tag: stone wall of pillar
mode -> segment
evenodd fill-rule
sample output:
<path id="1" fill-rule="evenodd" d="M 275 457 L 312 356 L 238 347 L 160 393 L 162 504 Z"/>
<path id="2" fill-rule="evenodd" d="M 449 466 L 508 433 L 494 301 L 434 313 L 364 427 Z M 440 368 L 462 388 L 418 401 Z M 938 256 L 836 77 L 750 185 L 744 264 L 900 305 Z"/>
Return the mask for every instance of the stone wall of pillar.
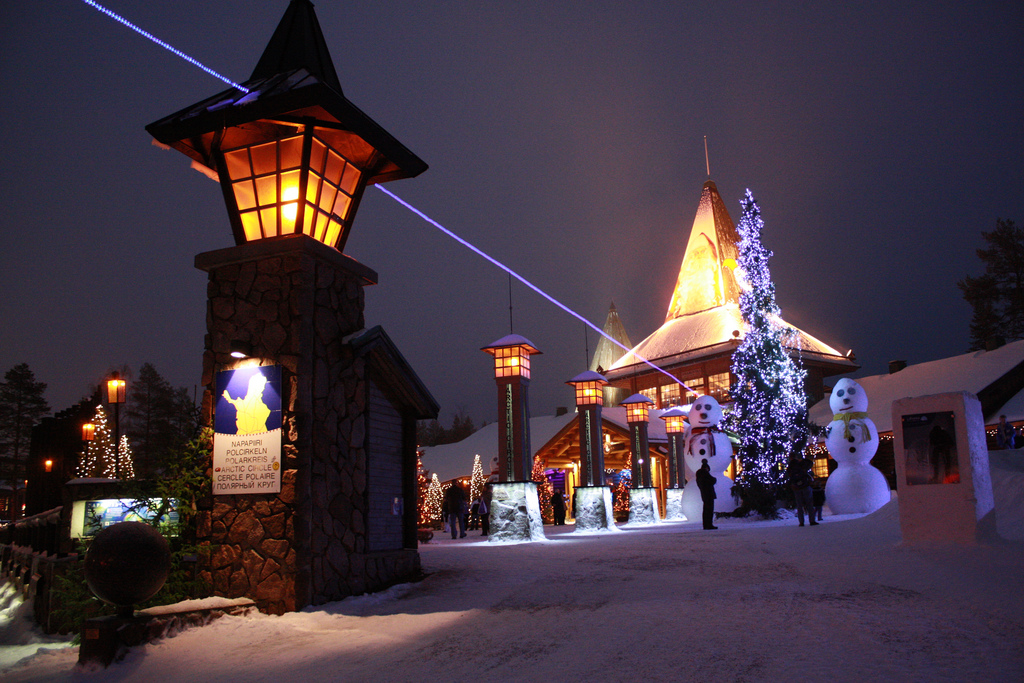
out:
<path id="1" fill-rule="evenodd" d="M 354 355 L 345 338 L 363 328 L 364 285 L 374 283 L 377 275 L 353 260 L 305 236 L 300 235 L 198 255 L 195 265 L 209 273 L 206 345 L 203 372 L 205 415 L 212 416 L 214 373 L 248 364 L 282 365 L 283 394 L 282 488 L 279 494 L 212 496 L 200 516 L 200 538 L 213 549 L 201 576 L 212 583 L 215 595 L 254 598 L 264 612 L 282 613 L 379 588 L 410 577 L 420 569 L 416 551 L 383 556 L 367 555 L 366 370 L 364 361 Z M 228 355 L 233 341 L 249 342 L 253 357 L 239 362 Z"/>

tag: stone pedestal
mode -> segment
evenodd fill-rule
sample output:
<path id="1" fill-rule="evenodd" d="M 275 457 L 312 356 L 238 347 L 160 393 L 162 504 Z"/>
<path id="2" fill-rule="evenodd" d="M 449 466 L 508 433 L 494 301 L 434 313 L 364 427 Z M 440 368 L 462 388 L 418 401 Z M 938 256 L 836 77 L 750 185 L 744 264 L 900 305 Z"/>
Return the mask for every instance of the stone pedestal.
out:
<path id="1" fill-rule="evenodd" d="M 497 482 L 492 485 L 492 497 L 490 509 L 490 527 L 488 538 L 489 542 L 525 542 L 546 540 L 536 482 Z"/>
<path id="2" fill-rule="evenodd" d="M 683 488 L 670 488 L 666 490 L 666 508 L 665 521 L 685 521 L 687 518 L 683 510 Z"/>
<path id="3" fill-rule="evenodd" d="M 365 362 L 346 339 L 363 328 L 364 285 L 376 283 L 376 273 L 343 254 L 304 235 L 289 235 L 197 255 L 196 267 L 209 273 L 207 327 L 203 365 L 204 411 L 208 423 L 211 415 L 215 373 L 249 364 L 282 366 L 283 469 L 280 494 L 218 495 L 205 502 L 199 516 L 199 541 L 214 548 L 208 565 L 200 572 L 219 596 L 254 598 L 264 612 L 281 613 L 381 588 L 417 575 L 420 561 L 414 548 L 374 554 L 368 541 L 367 420 L 368 391 Z M 240 361 L 230 356 L 232 342 L 241 341 L 251 346 L 251 358 Z"/>
<path id="4" fill-rule="evenodd" d="M 972 544 L 995 532 L 995 515 L 984 420 L 979 399 L 967 392 L 954 392 L 893 401 L 892 413 L 901 533 L 905 543 L 944 541 Z"/>
<path id="5" fill-rule="evenodd" d="M 614 519 L 613 494 L 609 486 L 588 486 L 586 487 L 577 487 L 574 491 L 576 504 L 575 519 L 575 533 L 618 530 Z"/>
<path id="6" fill-rule="evenodd" d="M 630 498 L 629 525 L 648 525 L 660 523 L 659 504 L 656 488 L 650 487 L 630 489 Z"/>

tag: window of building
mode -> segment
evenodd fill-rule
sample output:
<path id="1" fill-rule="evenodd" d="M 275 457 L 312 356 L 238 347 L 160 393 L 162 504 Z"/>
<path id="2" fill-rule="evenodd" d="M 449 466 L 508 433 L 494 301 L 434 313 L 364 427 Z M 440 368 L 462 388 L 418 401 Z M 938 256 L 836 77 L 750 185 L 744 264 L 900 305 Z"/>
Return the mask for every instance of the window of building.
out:
<path id="1" fill-rule="evenodd" d="M 681 400 L 681 389 L 680 385 L 676 383 L 664 385 L 661 388 L 661 401 L 658 407 L 666 408 L 679 405 Z"/>
<path id="2" fill-rule="evenodd" d="M 730 377 L 730 373 L 726 372 L 724 373 L 713 374 L 708 377 L 708 394 L 721 403 L 729 402 Z"/>

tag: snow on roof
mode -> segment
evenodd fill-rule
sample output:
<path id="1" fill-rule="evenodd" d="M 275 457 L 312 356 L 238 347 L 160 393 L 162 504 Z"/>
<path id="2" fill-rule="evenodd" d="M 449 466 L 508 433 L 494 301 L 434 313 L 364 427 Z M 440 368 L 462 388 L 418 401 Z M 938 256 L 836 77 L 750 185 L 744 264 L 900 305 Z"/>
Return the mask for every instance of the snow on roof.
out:
<path id="1" fill-rule="evenodd" d="M 992 351 L 979 351 L 909 366 L 895 373 L 869 376 L 855 379 L 864 389 L 869 399 L 868 414 L 880 433 L 892 431 L 891 407 L 893 400 L 949 392 L 966 391 L 976 394 L 1009 371 L 1024 360 L 1024 340 L 1005 345 Z M 832 421 L 832 413 L 827 396 L 810 408 L 809 415 L 811 421 L 824 426 Z M 1000 409 L 999 414 L 1005 413 L 1010 420 L 1024 420 L 1024 397 L 1021 392 Z M 1016 417 L 1011 417 L 1011 409 Z"/>
<path id="2" fill-rule="evenodd" d="M 684 361 L 691 357 L 706 354 L 707 350 L 719 344 L 724 348 L 745 338 L 745 327 L 737 304 L 727 304 L 718 307 L 668 320 L 657 330 L 620 358 L 608 371 L 610 378 L 618 373 L 612 372 L 637 363 L 635 354 L 662 366 Z M 846 363 L 853 369 L 856 365 L 842 356 L 838 350 L 782 320 L 778 317 L 776 321 L 799 334 L 801 353 L 828 356 L 835 362 Z"/>

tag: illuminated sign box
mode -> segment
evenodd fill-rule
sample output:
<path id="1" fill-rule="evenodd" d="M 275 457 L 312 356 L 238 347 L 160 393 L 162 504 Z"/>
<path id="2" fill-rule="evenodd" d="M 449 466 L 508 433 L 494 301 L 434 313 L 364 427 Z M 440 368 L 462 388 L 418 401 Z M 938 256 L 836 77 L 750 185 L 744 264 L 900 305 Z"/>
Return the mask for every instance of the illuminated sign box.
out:
<path id="1" fill-rule="evenodd" d="M 70 532 L 71 538 L 90 538 L 102 529 L 119 522 L 131 521 L 151 523 L 157 518 L 162 499 L 151 499 L 146 502 L 128 498 L 115 498 L 113 499 L 75 500 L 72 505 Z M 170 500 L 170 511 L 160 521 L 162 526 L 176 527 L 178 523 L 177 501 Z"/>
<path id="2" fill-rule="evenodd" d="M 278 493 L 281 489 L 282 415 L 281 366 L 252 366 L 217 373 L 215 401 L 213 464 L 213 495 Z"/>

